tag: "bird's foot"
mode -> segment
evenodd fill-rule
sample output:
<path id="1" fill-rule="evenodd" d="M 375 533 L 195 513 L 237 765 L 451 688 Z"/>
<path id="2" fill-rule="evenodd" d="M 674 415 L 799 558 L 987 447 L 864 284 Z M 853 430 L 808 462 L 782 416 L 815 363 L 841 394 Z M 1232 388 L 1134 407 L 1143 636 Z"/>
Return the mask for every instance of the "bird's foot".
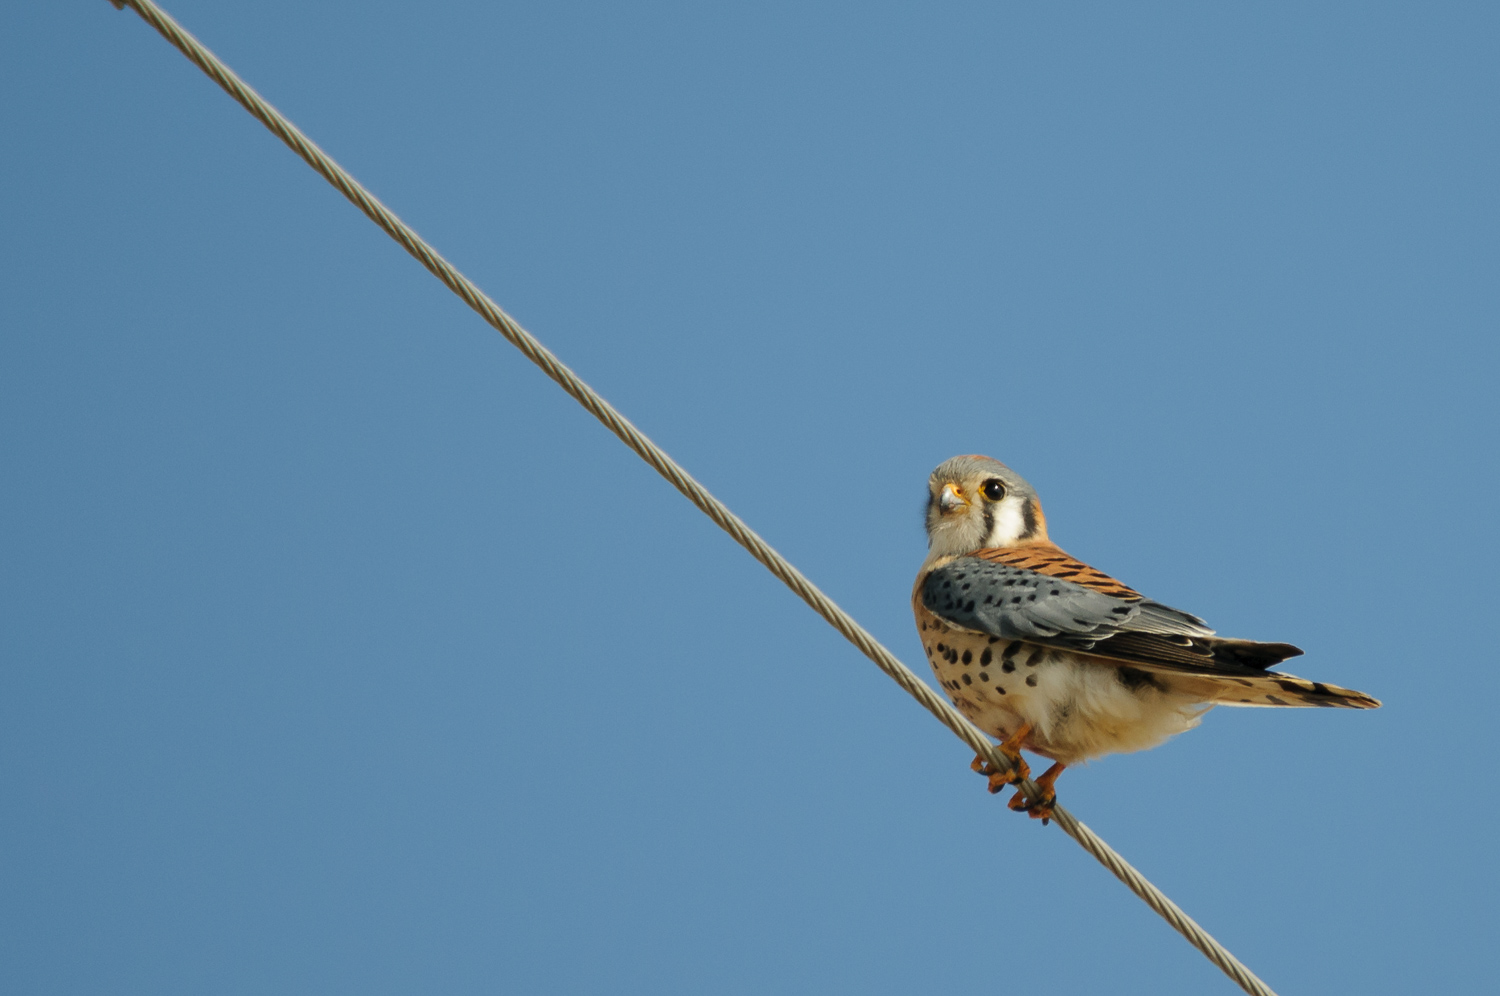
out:
<path id="1" fill-rule="evenodd" d="M 1028 798 L 1023 791 L 1018 790 L 1008 803 L 1008 808 L 1018 812 L 1025 811 L 1032 819 L 1041 819 L 1044 825 L 1048 824 L 1053 815 L 1053 808 L 1057 802 L 1055 792 L 1049 790 L 1043 793 L 1040 799 L 1033 801 Z"/>
<path id="2" fill-rule="evenodd" d="M 1055 782 L 1066 766 L 1060 762 L 1054 764 L 1041 776 L 1037 779 L 1036 784 L 1041 793 L 1039 797 L 1031 799 L 1020 789 L 1008 803 L 1008 808 L 1016 812 L 1025 811 L 1032 819 L 1042 819 L 1044 827 L 1050 822 L 1056 803 Z"/>
<path id="3" fill-rule="evenodd" d="M 992 795 L 1001 792 L 1006 786 L 1015 784 L 1029 776 L 1029 767 L 1024 760 L 1017 755 L 1013 760 L 1014 766 L 1008 770 L 999 769 L 981 756 L 976 756 L 970 769 L 988 778 L 988 790 Z"/>
<path id="4" fill-rule="evenodd" d="M 1029 777 L 1030 771 L 1029 766 L 1020 754 L 1020 747 L 1031 730 L 1030 724 L 1023 724 L 1019 730 L 996 747 L 999 753 L 1012 763 L 1008 771 L 994 765 L 982 756 L 976 756 L 970 769 L 988 778 L 988 791 L 992 794 L 997 794 L 1005 788 Z"/>

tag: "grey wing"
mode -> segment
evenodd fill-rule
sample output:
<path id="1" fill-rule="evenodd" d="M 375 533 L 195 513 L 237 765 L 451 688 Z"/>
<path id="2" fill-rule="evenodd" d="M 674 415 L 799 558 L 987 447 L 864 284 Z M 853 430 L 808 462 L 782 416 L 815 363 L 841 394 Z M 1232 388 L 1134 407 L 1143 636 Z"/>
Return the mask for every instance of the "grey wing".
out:
<path id="1" fill-rule="evenodd" d="M 1122 633 L 1141 612 L 1141 602 L 1123 600 L 1063 579 L 1046 576 L 1035 571 L 965 556 L 930 572 L 923 583 L 921 595 L 925 608 L 954 625 L 1006 639 L 1018 639 L 1060 644 L 1088 651 L 1099 641 Z M 1166 626 L 1152 617 L 1152 629 Z"/>
<path id="2" fill-rule="evenodd" d="M 1200 618 L 1150 600 L 1119 598 L 1061 578 L 974 557 L 962 557 L 930 572 L 922 584 L 921 596 L 924 607 L 953 625 L 1004 639 L 1016 639 L 1082 651 L 1122 661 L 1157 665 L 1172 670 L 1225 674 L 1258 673 L 1278 661 L 1302 653 L 1295 646 L 1218 638 Z"/>

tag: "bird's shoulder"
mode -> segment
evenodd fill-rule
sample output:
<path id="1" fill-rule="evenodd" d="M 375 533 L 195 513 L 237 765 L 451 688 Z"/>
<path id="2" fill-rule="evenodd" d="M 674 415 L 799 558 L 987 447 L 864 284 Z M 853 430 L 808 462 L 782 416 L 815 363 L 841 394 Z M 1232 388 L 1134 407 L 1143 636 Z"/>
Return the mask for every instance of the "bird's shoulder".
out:
<path id="1" fill-rule="evenodd" d="M 1070 555 L 1049 540 L 1001 548 L 982 548 L 967 555 L 979 559 L 1064 580 L 1125 601 L 1138 601 L 1145 597 L 1126 584 Z"/>

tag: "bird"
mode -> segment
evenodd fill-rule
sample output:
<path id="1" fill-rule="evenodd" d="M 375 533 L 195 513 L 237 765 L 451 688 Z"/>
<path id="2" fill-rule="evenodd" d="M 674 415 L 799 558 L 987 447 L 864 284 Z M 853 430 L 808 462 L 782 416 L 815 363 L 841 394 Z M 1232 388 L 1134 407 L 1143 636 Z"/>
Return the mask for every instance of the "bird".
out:
<path id="1" fill-rule="evenodd" d="M 1028 797 L 1018 790 L 1008 807 L 1047 822 L 1056 803 L 1055 783 L 1065 768 L 1108 754 L 1144 750 L 1195 727 L 1212 706 L 1378 708 L 1381 702 L 1364 693 L 1268 669 L 1304 652 L 1291 644 L 1221 638 L 1199 617 L 1155 601 L 1064 552 L 1050 538 L 1036 489 L 1004 463 L 984 455 L 960 455 L 943 462 L 929 477 L 925 518 L 930 549 L 913 586 L 912 603 L 920 639 L 938 682 L 959 711 L 983 731 L 1001 741 L 997 749 L 1012 763 L 1007 771 L 977 756 L 971 768 L 987 778 L 991 794 L 1030 777 L 1022 748 L 1054 762 L 1035 782 L 1041 795 Z"/>

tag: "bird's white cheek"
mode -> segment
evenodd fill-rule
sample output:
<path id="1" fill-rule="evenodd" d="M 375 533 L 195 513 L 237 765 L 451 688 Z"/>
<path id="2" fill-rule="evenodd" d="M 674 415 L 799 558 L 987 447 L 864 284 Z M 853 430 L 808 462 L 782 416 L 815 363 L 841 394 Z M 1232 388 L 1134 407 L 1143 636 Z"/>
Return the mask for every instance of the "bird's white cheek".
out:
<path id="1" fill-rule="evenodd" d="M 993 509 L 992 514 L 993 524 L 983 544 L 987 547 L 1002 547 L 1013 543 L 1021 537 L 1026 529 L 1026 525 L 1020 498 L 1008 497 Z"/>

